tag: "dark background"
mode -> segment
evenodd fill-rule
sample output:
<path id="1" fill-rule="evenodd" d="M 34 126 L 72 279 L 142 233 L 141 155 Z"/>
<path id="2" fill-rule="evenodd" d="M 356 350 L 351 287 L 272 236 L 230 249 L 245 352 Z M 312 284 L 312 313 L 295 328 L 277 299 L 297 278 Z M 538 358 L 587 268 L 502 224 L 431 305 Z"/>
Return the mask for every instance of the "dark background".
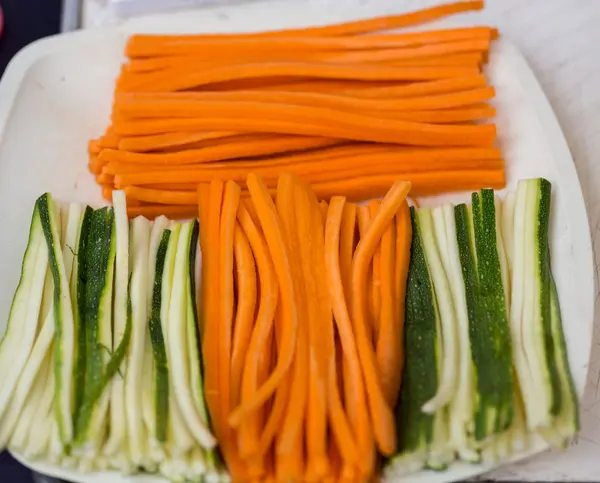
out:
<path id="1" fill-rule="evenodd" d="M 58 33 L 60 28 L 61 0 L 0 0 L 0 5 L 4 15 L 4 24 L 0 39 L 0 74 L 4 73 L 6 66 L 12 57 L 23 47 L 37 39 Z M 32 483 L 31 473 L 13 459 L 6 453 L 0 453 L 0 483 Z"/>

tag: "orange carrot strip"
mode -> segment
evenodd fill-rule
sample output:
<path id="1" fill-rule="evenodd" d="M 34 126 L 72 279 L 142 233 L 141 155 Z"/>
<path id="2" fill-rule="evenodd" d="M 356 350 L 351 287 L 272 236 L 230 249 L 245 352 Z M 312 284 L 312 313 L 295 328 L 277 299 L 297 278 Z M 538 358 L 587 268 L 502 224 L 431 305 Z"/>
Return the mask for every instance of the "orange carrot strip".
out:
<path id="1" fill-rule="evenodd" d="M 284 418 L 288 403 L 289 403 L 290 391 L 293 380 L 293 371 L 289 371 L 283 379 L 276 391 L 270 414 L 259 440 L 259 455 L 267 455 L 271 447 L 276 435 L 281 429 L 281 425 Z M 281 340 L 283 319 L 281 312 L 281 304 L 276 313 L 276 328 L 277 346 L 281 347 Z M 256 439 L 253 443 L 256 444 Z"/>
<path id="2" fill-rule="evenodd" d="M 375 341 L 374 334 L 377 315 L 375 307 L 375 298 L 373 294 L 375 293 L 374 284 L 375 277 L 374 274 L 374 267 L 372 263 L 370 263 L 368 268 L 367 283 L 367 304 L 368 308 L 366 329 L 369 341 Z M 357 216 L 360 239 L 362 239 L 367 233 L 372 220 L 370 210 L 367 205 L 357 206 Z"/>
<path id="3" fill-rule="evenodd" d="M 332 37 L 352 35 L 384 30 L 388 30 L 417 25 L 429 22 L 455 14 L 482 9 L 484 5 L 483 0 L 473 0 L 448 3 L 437 6 L 396 15 L 378 17 L 323 26 L 269 31 L 264 32 L 241 34 L 204 34 L 188 36 L 176 36 L 176 38 L 222 39 L 227 40 L 233 38 L 266 38 L 284 36 L 315 36 Z M 139 34 L 130 37 L 126 47 L 126 55 L 131 56 L 130 49 L 134 48 L 139 42 L 154 42 L 173 38 L 173 36 L 165 35 L 143 35 Z"/>
<path id="4" fill-rule="evenodd" d="M 327 276 L 333 313 L 344 354 L 344 384 L 346 408 L 354 431 L 354 435 L 362 456 L 355 462 L 361 469 L 363 476 L 370 476 L 375 458 L 374 446 L 361 365 L 354 332 L 348 309 L 349 301 L 344 294 L 344 281 L 341 274 L 340 253 L 344 244 L 344 263 L 347 264 L 348 246 L 354 246 L 349 241 L 354 236 L 354 225 L 351 234 L 349 220 L 353 219 L 352 214 L 356 213 L 356 206 L 352 205 L 346 210 L 344 228 L 344 241 L 339 240 L 341 236 L 337 228 L 337 219 L 344 216 L 345 199 L 334 195 L 331 199 L 327 226 L 325 235 L 327 247 L 326 254 Z M 348 281 L 351 287 L 351 268 L 347 275 Z M 350 263 L 352 263 L 352 254 L 350 254 Z"/>
<path id="5" fill-rule="evenodd" d="M 368 265 L 385 229 L 406 197 L 411 187 L 410 182 L 396 181 L 382 201 L 376 216 L 373 220 L 365 237 L 361 238 L 354 255 L 352 269 L 352 286 L 353 290 L 352 315 L 356 340 L 366 385 L 371 417 L 375 439 L 380 451 L 385 455 L 393 454 L 396 446 L 395 421 L 393 413 L 387 402 L 381 386 L 375 355 L 367 336 L 366 325 L 366 285 Z"/>
<path id="6" fill-rule="evenodd" d="M 220 101 L 225 102 L 257 102 L 273 104 L 289 104 L 309 107 L 314 106 L 356 112 L 363 110 L 384 113 L 388 111 L 419 110 L 432 110 L 453 108 L 485 101 L 493 98 L 495 93 L 493 87 L 486 87 L 481 89 L 469 90 L 447 94 L 431 95 L 424 97 L 419 97 L 392 99 L 368 99 L 324 93 L 249 90 L 243 91 L 177 93 L 178 95 L 163 98 L 160 94 L 147 99 L 128 99 L 116 105 L 120 112 L 127 116 L 147 117 L 164 117 L 192 118 L 196 116 L 196 110 L 204 109 L 203 103 Z"/>
<path id="7" fill-rule="evenodd" d="M 331 395 L 331 383 L 337 384 L 330 374 L 331 356 L 335 356 L 334 349 L 333 322 L 327 286 L 323 284 L 325 276 L 324 227 L 322 208 L 310 188 L 299 180 L 288 175 L 282 175 L 281 180 L 288 177 L 292 180 L 295 214 L 301 273 L 301 282 L 304 283 L 305 302 L 308 306 L 307 314 L 309 361 L 308 396 L 308 406 L 306 418 L 306 440 L 307 462 L 305 478 L 310 481 L 321 480 L 329 471 L 326 442 L 327 436 L 327 416 L 331 409 L 328 404 Z M 340 412 L 334 412 L 338 417 Z"/>
<path id="8" fill-rule="evenodd" d="M 394 270 L 394 280 L 395 298 L 397 306 L 396 318 L 398 327 L 397 332 L 399 337 L 388 342 L 396 345 L 389 353 L 394 357 L 389 360 L 390 367 L 393 363 L 395 377 L 391 380 L 390 386 L 391 404 L 395 405 L 400 389 L 402 377 L 404 361 L 404 331 L 405 309 L 406 283 L 408 272 L 410 257 L 410 253 L 412 238 L 412 226 L 410 218 L 410 211 L 408 203 L 403 203 L 396 214 L 395 220 L 396 230 L 396 260 Z M 380 350 L 378 345 L 378 359 L 383 360 L 382 356 L 379 357 Z"/>
<path id="9" fill-rule="evenodd" d="M 330 379 L 328 392 L 330 400 L 330 414 L 332 430 L 340 453 L 347 467 L 351 467 L 359 462 L 356 441 L 359 446 L 364 447 L 359 438 L 363 437 L 364 428 L 357 427 L 358 417 L 363 416 L 362 424 L 368 426 L 368 416 L 357 355 L 347 308 L 340 268 L 340 254 L 341 248 L 340 235 L 345 202 L 344 197 L 333 197 L 330 202 L 325 231 L 325 251 L 324 260 L 326 268 L 320 279 L 326 282 L 325 290 L 329 290 L 331 307 L 335 316 L 341 346 L 344 353 L 344 360 L 348 365 L 348 380 L 343 381 L 353 395 L 354 401 L 348 403 L 354 407 L 351 419 L 356 432 L 356 440 L 348 422 L 341 403 L 336 380 L 337 374 L 335 354 L 329 361 L 329 371 Z M 362 414 L 358 415 L 357 407 L 362 409 Z"/>
<path id="10" fill-rule="evenodd" d="M 193 205 L 196 201 L 197 195 L 195 191 L 156 190 L 132 186 L 127 186 L 124 190 L 128 199 L 129 198 L 150 203 L 173 205 Z"/>
<path id="11" fill-rule="evenodd" d="M 105 149 L 99 155 L 99 160 L 103 162 L 142 163 L 147 164 L 183 164 L 204 163 L 236 158 L 246 155 L 254 156 L 279 153 L 334 145 L 339 144 L 339 140 L 322 137 L 282 136 L 275 139 L 245 143 L 223 144 L 218 146 L 200 149 L 191 149 L 168 153 L 140 153 Z"/>
<path id="12" fill-rule="evenodd" d="M 374 253 L 371 266 L 372 282 L 372 305 L 373 339 L 374 343 L 378 340 L 380 323 L 381 301 L 381 268 L 380 264 L 381 250 L 380 246 L 377 246 Z M 380 204 L 380 200 L 371 200 L 369 204 L 370 220 L 372 221 L 375 217 L 379 209 Z"/>
<path id="13" fill-rule="evenodd" d="M 491 170 L 463 171 L 439 171 L 428 173 L 413 173 L 407 176 L 413 184 L 412 192 L 413 196 L 422 196 L 459 191 L 471 191 L 486 187 L 501 189 L 505 186 L 504 169 L 493 169 Z M 382 195 L 398 175 L 377 175 L 373 176 L 365 176 L 358 180 L 353 178 L 321 183 L 315 181 L 313 188 L 319 198 L 327 198 L 336 193 L 344 192 L 351 200 L 362 200 L 377 197 Z"/>
<path id="14" fill-rule="evenodd" d="M 396 306 L 400 303 L 396 298 L 395 282 L 396 258 L 395 250 L 396 246 L 396 231 L 395 222 L 391 222 L 382 235 L 380 247 L 380 257 L 378 261 L 373 256 L 373 263 L 380 263 L 380 288 L 381 302 L 379 316 L 379 329 L 376 340 L 376 356 L 383 389 L 390 407 L 395 407 L 397 392 L 393 392 L 397 386 L 396 381 L 398 377 L 398 364 L 399 354 L 402 350 L 397 341 L 401 340 L 400 327 Z"/>
<path id="15" fill-rule="evenodd" d="M 165 38 L 160 41 L 153 39 L 138 39 L 135 46 L 128 45 L 129 56 L 134 58 L 145 57 L 189 57 L 195 54 L 196 63 L 179 61 L 174 64 L 184 66 L 190 69 L 206 67 L 203 61 L 208 60 L 221 64 L 228 61 L 221 58 L 225 54 L 233 55 L 231 60 L 237 60 L 238 55 L 244 58 L 245 53 L 267 52 L 271 53 L 284 52 L 311 52 L 316 58 L 320 52 L 355 50 L 374 50 L 388 48 L 395 48 L 399 50 L 409 50 L 414 47 L 456 43 L 462 41 L 489 41 L 493 34 L 489 27 L 473 27 L 471 28 L 438 30 L 410 33 L 344 37 L 332 37 L 312 36 L 300 37 L 283 35 L 268 39 L 244 37 L 221 39 L 215 38 L 184 36 Z M 132 71 L 128 68 L 124 74 L 125 76 Z"/>
<path id="16" fill-rule="evenodd" d="M 124 134 L 138 134 L 212 128 L 313 136 L 425 146 L 492 146 L 496 131 L 494 124 L 466 125 L 442 125 L 415 123 L 407 121 L 386 119 L 380 120 L 371 116 L 306 106 L 293 106 L 293 121 L 290 120 L 290 106 L 267 104 L 252 102 L 216 102 L 204 103 L 198 113 L 198 117 L 191 119 L 160 119 L 140 120 L 136 122 L 115 120 L 115 129 Z M 106 150 L 98 156 L 109 162 L 117 154 L 105 154 Z M 144 163 L 148 159 L 145 154 Z"/>
<path id="17" fill-rule="evenodd" d="M 269 339 L 272 335 L 278 297 L 278 283 L 276 274 L 266 241 L 248 210 L 250 203 L 241 202 L 238 208 L 237 218 L 243 230 L 247 237 L 256 262 L 260 287 L 260 296 L 256 318 L 245 359 L 242 382 L 242 404 L 247 404 L 254 396 L 260 384 L 264 383 L 267 379 L 260 380 L 260 361 L 265 350 Z M 257 454 L 265 456 L 257 450 L 256 445 L 257 440 L 261 435 L 260 420 L 256 417 L 258 410 L 248 414 L 244 423 L 239 427 L 241 455 L 246 459 L 253 459 Z"/>
<path id="18" fill-rule="evenodd" d="M 222 181 L 214 180 L 210 185 L 209 191 L 208 224 L 205 250 L 202 255 L 206 270 L 207 277 L 202 281 L 211 280 L 215 283 L 203 283 L 204 299 L 204 331 L 202 343 L 202 351 L 205 370 L 205 395 L 214 431 L 218 440 L 222 441 L 224 434 L 224 418 L 221 412 L 220 398 L 220 387 L 221 367 L 219 361 L 219 348 L 216 341 L 220 340 L 220 313 L 221 309 L 219 305 L 220 295 L 219 271 L 220 249 L 220 228 L 221 210 L 224 185 Z"/>
<path id="19" fill-rule="evenodd" d="M 129 137 L 124 137 L 120 139 L 118 147 L 121 150 L 126 151 L 141 152 L 152 151 L 174 146 L 184 146 L 195 142 L 212 139 L 224 139 L 238 134 L 231 132 L 219 132 L 209 131 L 207 132 L 193 133 L 187 132 L 162 134 L 149 136 Z"/>
<path id="20" fill-rule="evenodd" d="M 413 173 L 460 170 L 468 171 L 494 169 L 501 169 L 504 165 L 503 159 L 466 159 L 460 157 L 461 151 L 454 152 L 450 150 L 433 152 L 420 151 L 408 152 L 394 150 L 377 154 L 362 154 L 343 156 L 328 160 L 319 158 L 302 162 L 293 162 L 282 165 L 275 160 L 255 161 L 253 171 L 264 177 L 267 185 L 274 186 L 283 167 L 287 172 L 294 173 L 308 182 L 320 182 L 331 181 L 336 179 L 399 173 Z M 247 170 L 253 168 L 241 162 L 232 162 L 214 167 L 210 165 L 188 166 L 187 170 L 166 167 L 161 170 L 140 171 L 116 175 L 113 180 L 116 187 L 123 187 L 132 185 L 158 189 L 191 189 L 195 184 L 209 181 L 214 178 L 232 180 L 243 185 Z"/>
<path id="21" fill-rule="evenodd" d="M 225 420 L 228 417 L 231 409 L 231 347 L 233 331 L 233 305 L 234 301 L 233 284 L 234 235 L 241 190 L 239 186 L 232 181 L 228 181 L 225 185 L 225 191 L 223 195 L 223 205 L 219 227 L 219 276 L 218 281 L 220 285 L 218 302 L 220 306 L 218 323 L 220 324 L 219 333 L 219 338 L 213 342 L 218 345 L 219 375 L 219 396 L 220 412 Z M 233 432 L 226 424 L 223 429 L 223 437 L 220 441 L 227 460 L 230 465 L 235 464 Z"/>
<path id="22" fill-rule="evenodd" d="M 244 365 L 254 325 L 257 290 L 256 269 L 254 257 L 248 240 L 241 227 L 238 223 L 235 228 L 234 241 L 234 255 L 237 279 L 237 309 L 233 326 L 233 339 L 231 353 L 231 403 L 234 408 L 241 402 L 240 398 Z"/>
<path id="23" fill-rule="evenodd" d="M 362 89 L 340 89 L 336 92 L 340 95 L 353 96 L 367 98 L 399 98 L 424 97 L 428 95 L 449 93 L 481 88 L 486 87 L 487 81 L 482 73 L 463 77 L 428 81 L 424 82 L 414 82 L 404 85 L 374 86 Z"/>
<path id="24" fill-rule="evenodd" d="M 138 216 L 143 216 L 152 220 L 159 216 L 164 215 L 171 219 L 186 219 L 196 217 L 197 205 L 167 205 L 163 204 L 155 205 L 141 205 L 135 206 L 131 205 L 130 200 L 128 200 L 127 212 L 129 218 L 134 218 Z"/>
<path id="25" fill-rule="evenodd" d="M 98 154 L 101 150 L 102 148 L 100 144 L 100 141 L 95 139 L 91 139 L 93 140 L 88 141 L 88 153 L 92 155 L 93 154 Z"/>
<path id="26" fill-rule="evenodd" d="M 291 277 L 289 259 L 276 210 L 267 188 L 258 176 L 249 173 L 247 180 L 247 185 L 264 233 L 274 264 L 279 283 L 283 313 L 285 333 L 282 337 L 282 346 L 277 364 L 267 381 L 254 393 L 253 397 L 234 410 L 229 417 L 229 424 L 234 427 L 238 426 L 246 414 L 261 406 L 273 393 L 290 367 L 294 358 L 298 325 L 298 318 L 294 292 L 294 285 Z"/>
<path id="27" fill-rule="evenodd" d="M 139 91 L 176 91 L 194 88 L 215 83 L 239 79 L 253 79 L 267 77 L 293 77 L 323 79 L 344 79 L 368 81 L 388 81 L 427 80 L 462 77 L 479 73 L 478 69 L 465 67 L 394 67 L 375 66 L 371 64 L 358 64 L 352 65 L 317 62 L 280 62 L 276 63 L 256 63 L 238 64 L 193 72 L 184 67 L 163 70 L 155 75 L 149 74 L 147 82 L 136 87 Z"/>

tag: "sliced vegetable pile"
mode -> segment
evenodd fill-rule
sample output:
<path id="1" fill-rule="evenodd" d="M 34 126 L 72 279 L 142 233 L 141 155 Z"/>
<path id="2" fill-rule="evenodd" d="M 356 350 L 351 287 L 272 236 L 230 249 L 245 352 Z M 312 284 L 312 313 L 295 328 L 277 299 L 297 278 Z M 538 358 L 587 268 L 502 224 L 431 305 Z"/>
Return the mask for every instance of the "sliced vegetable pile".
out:
<path id="1" fill-rule="evenodd" d="M 449 205 L 411 210 L 413 236 L 407 286 L 405 334 L 405 367 L 397 414 L 399 433 L 398 454 L 392 458 L 385 472 L 389 478 L 425 468 L 442 469 L 456 457 L 469 462 L 499 462 L 526 449 L 535 435 L 542 436 L 551 446 L 564 447 L 579 429 L 578 404 L 569 368 L 556 289 L 551 271 L 548 232 L 550 213 L 551 185 L 544 178 L 520 181 L 516 192 L 509 193 L 503 203 L 495 198 L 492 190 L 485 189 L 473 194 L 471 204 Z"/>
<path id="2" fill-rule="evenodd" d="M 114 191 L 113 206 L 95 210 L 77 203 L 63 206 L 46 193 L 36 201 L 21 278 L 11 309 L 6 333 L 0 347 L 0 448 L 8 447 L 30 459 L 43 458 L 61 465 L 86 471 L 113 468 L 129 473 L 141 469 L 162 474 L 173 480 L 199 481 L 206 476 L 218 479 L 226 476 L 215 449 L 216 442 L 211 433 L 204 398 L 195 300 L 198 222 L 176 223 L 159 216 L 153 223 L 142 217 L 128 221 L 124 192 Z"/>
<path id="3" fill-rule="evenodd" d="M 125 472 L 158 472 L 173 481 L 371 481 L 384 465 L 384 476 L 391 478 L 425 468 L 443 470 L 454 460 L 500 462 L 528 447 L 532 437 L 541 437 L 554 446 L 563 446 L 579 429 L 578 404 L 570 374 L 557 294 L 551 271 L 548 235 L 551 189 L 546 179 L 525 180 L 501 203 L 489 188 L 473 193 L 471 204 L 409 209 L 406 199 L 411 182 L 395 181 L 383 199 L 357 205 L 338 195 L 321 202 L 312 188 L 293 174 L 280 175 L 274 199 L 262 177 L 251 173 L 246 180 L 249 196 L 233 181 L 200 184 L 197 194 L 199 220 L 178 223 L 161 216 L 152 221 L 140 216 L 128 223 L 124 192 L 113 191 L 113 206 L 96 210 L 77 204 L 61 205 L 45 193 L 36 202 L 19 282 L 0 349 L 0 448 L 8 447 L 30 459 L 42 459 L 82 471 L 116 469 Z M 198 245 L 205 261 L 199 266 Z"/>
<path id="4" fill-rule="evenodd" d="M 196 185 L 216 179 L 236 181 L 247 194 L 246 177 L 249 171 L 262 175 L 268 188 L 274 193 L 280 172 L 290 172 L 309 182 L 321 200 L 341 193 L 354 202 L 384 195 L 396 178 L 411 180 L 413 196 L 504 186 L 504 160 L 495 145 L 494 109 L 489 103 L 495 94 L 481 70 L 497 31 L 488 27 L 385 33 L 380 32 L 415 26 L 450 15 L 483 8 L 483 1 L 464 1 L 404 14 L 322 27 L 246 34 L 189 35 L 133 35 L 124 50 L 129 60 L 124 64 L 116 86 L 111 123 L 103 137 L 89 142 L 90 169 L 109 201 L 113 188 L 126 191 L 130 215 L 188 217 L 195 215 Z"/>
<path id="5" fill-rule="evenodd" d="M 203 296 L 205 392 L 215 432 L 234 481 L 275 478 L 279 481 L 321 481 L 330 477 L 354 481 L 368 481 L 377 469 L 377 450 L 388 457 L 396 452 L 396 435 L 393 411 L 400 387 L 403 355 L 402 338 L 404 289 L 408 270 L 411 230 L 407 196 L 411 183 L 398 180 L 382 200 L 358 207 L 341 196 L 320 204 L 314 191 L 297 177 L 286 174 L 280 176 L 274 201 L 260 176 L 249 174 L 246 183 L 251 197 L 241 198 L 242 188 L 234 182 L 215 181 L 200 188 L 200 218 L 203 264 Z M 358 220 L 361 229 L 359 237 L 355 232 Z"/>

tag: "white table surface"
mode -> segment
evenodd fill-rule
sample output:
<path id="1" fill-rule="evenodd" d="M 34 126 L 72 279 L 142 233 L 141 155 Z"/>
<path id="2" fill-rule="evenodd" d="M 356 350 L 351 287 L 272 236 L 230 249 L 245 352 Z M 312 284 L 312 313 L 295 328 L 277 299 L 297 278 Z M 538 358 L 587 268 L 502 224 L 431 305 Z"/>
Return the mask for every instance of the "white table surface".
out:
<path id="1" fill-rule="evenodd" d="M 600 248 L 600 133 L 600 0 L 488 0 L 484 11 L 478 15 L 478 20 L 499 27 L 501 33 L 518 46 L 530 63 L 554 109 L 567 139 L 576 165 L 586 201 L 595 251 Z M 577 441 L 566 451 L 549 451 L 525 461 L 490 473 L 479 479 L 537 481 L 600 481 L 600 389 L 598 385 L 600 378 L 600 320 L 597 307 L 593 346 L 586 390 L 582 402 L 581 433 Z M 298 1 L 318 14 L 319 9 L 338 10 L 349 8 L 364 10 L 366 16 L 372 16 L 374 11 L 397 12 L 406 9 L 438 3 L 434 0 L 277 0 L 282 1 Z M 97 6 L 99 0 L 85 0 L 87 4 Z M 88 24 L 95 24 L 94 19 L 87 18 Z M 202 15 L 199 9 L 193 15 Z"/>

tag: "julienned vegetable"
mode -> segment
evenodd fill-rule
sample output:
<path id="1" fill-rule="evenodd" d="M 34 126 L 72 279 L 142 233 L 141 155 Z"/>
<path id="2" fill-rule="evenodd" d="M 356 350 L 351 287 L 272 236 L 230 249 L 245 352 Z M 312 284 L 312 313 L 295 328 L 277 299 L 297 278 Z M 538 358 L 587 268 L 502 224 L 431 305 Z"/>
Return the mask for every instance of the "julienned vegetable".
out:
<path id="1" fill-rule="evenodd" d="M 550 183 L 542 178 L 520 182 L 516 193 L 509 193 L 504 203 L 495 198 L 492 190 L 482 190 L 472 195 L 472 204 L 450 205 L 413 210 L 413 238 L 406 304 L 406 361 L 398 414 L 400 454 L 391 459 L 387 472 L 394 476 L 425 466 L 440 468 L 427 459 L 429 455 L 439 456 L 435 429 L 444 430 L 443 424 L 434 427 L 434 417 L 448 423 L 449 434 L 442 434 L 441 448 L 467 461 L 497 463 L 526 448 L 532 434 L 540 434 L 553 446 L 563 446 L 579 429 L 578 406 L 568 364 L 556 289 L 550 267 L 548 228 L 550 212 Z M 435 363 L 449 355 L 437 338 L 441 335 L 444 341 L 451 338 L 458 353 L 453 361 L 456 371 L 456 383 L 449 399 L 439 406 L 426 403 L 418 410 L 424 399 L 423 390 L 443 387 L 443 382 L 432 381 L 437 375 Z M 449 324 L 443 324 L 442 311 L 446 318 L 455 317 L 454 332 L 449 332 Z M 417 286 L 414 277 L 418 272 L 422 278 Z M 419 297 L 414 296 L 414 287 L 420 287 Z M 415 299 L 422 305 L 415 312 Z M 419 324 L 414 324 L 414 317 L 420 317 Z M 448 284 L 439 283 L 445 276 Z M 429 351 L 422 346 L 430 343 Z"/>
<path id="2" fill-rule="evenodd" d="M 28 354 L 18 375 L 0 366 L 0 381 L 15 381 L 2 415 L 0 442 L 23 454 L 84 471 L 109 469 L 157 471 L 173 481 L 225 480 L 210 426 L 218 417 L 223 454 L 234 479 L 268 479 L 273 470 L 297 479 L 370 477 L 377 470 L 376 453 L 391 454 L 385 474 L 395 476 L 425 468 L 443 470 L 455 459 L 496 463 L 528 447 L 530 437 L 541 434 L 552 446 L 563 446 L 579 427 L 577 401 L 569 371 L 556 288 L 551 274 L 549 248 L 550 184 L 542 179 L 523 181 L 504 204 L 488 189 L 473 194 L 471 205 L 410 209 L 404 199 L 410 185 L 398 180 L 383 200 L 358 208 L 340 196 L 320 204 L 310 187 L 291 175 L 282 175 L 274 204 L 261 177 L 248 176 L 253 198 L 239 198 L 240 188 L 231 182 L 199 187 L 200 227 L 211 228 L 199 234 L 196 220 L 180 224 L 158 216 L 151 229 L 149 220 L 138 218 L 128 228 L 123 193 L 115 192 L 115 209 L 93 210 L 77 204 L 62 207 L 45 194 L 36 206 L 17 299 L 36 303 L 12 314 L 7 338 Z M 218 280 L 218 293 L 228 294 L 228 299 L 200 299 L 206 317 L 198 321 L 196 305 L 196 251 L 199 237 L 207 263 L 204 281 Z M 65 370 L 61 327 L 72 315 L 71 367 Z M 72 407 L 66 414 L 60 397 L 67 384 L 84 383 L 83 392 L 73 391 Z M 218 380 L 204 387 L 222 362 L 228 365 L 229 383 Z M 405 311 L 404 337 L 399 344 L 386 344 L 382 333 L 399 334 L 404 320 L 398 310 Z M 404 293 L 404 272 L 407 276 L 406 297 L 390 310 L 386 296 Z M 74 440 L 64 443 L 64 413 L 74 426 Z M 401 364 L 403 373 L 394 429 L 393 412 Z M 120 272 L 125 294 L 115 294 L 115 272 Z M 22 337 L 31 306 L 31 340 Z M 0 358 L 11 359 L 5 340 L 0 348 Z M 121 396 L 115 397 L 116 378 L 123 378 Z M 33 262 L 44 248 L 47 255 L 39 267 Z M 222 338 L 218 347 L 206 340 L 208 334 Z M 37 284 L 24 276 L 33 266 Z M 124 315 L 123 333 L 117 337 L 118 321 Z M 355 242 L 357 211 L 361 237 Z M 202 295 L 211 294 L 211 285 L 203 285 Z M 49 352 L 52 343 L 63 349 Z M 113 427 L 120 416 L 122 428 Z"/>
<path id="3" fill-rule="evenodd" d="M 551 184 L 542 178 L 522 181 L 518 185 L 514 207 L 514 239 L 512 274 L 512 304 L 510 312 L 510 320 L 515 350 L 515 367 L 524 401 L 526 426 L 531 431 L 540 431 L 549 442 L 556 445 L 562 445 L 579 430 L 578 405 L 568 363 L 556 287 L 551 272 L 549 243 L 548 238 L 551 196 Z"/>
<path id="4" fill-rule="evenodd" d="M 70 443 L 73 438 L 72 405 L 71 396 L 74 347 L 74 325 L 69 286 L 69 279 L 66 272 L 59 236 L 59 222 L 54 211 L 52 197 L 47 193 L 39 198 L 36 203 L 42 228 L 48 249 L 48 259 L 54 285 L 54 318 L 56 339 L 54 356 L 56 393 L 55 398 L 55 410 L 61 442 L 66 445 Z"/>
<path id="5" fill-rule="evenodd" d="M 390 470 L 392 475 L 398 475 L 416 471 L 426 466 L 436 469 L 443 469 L 451 459 L 452 451 L 448 439 L 448 426 L 447 409 L 443 407 L 428 412 L 424 412 L 424 405 L 434 397 L 438 389 L 442 367 L 443 350 L 442 345 L 442 324 L 429 260 L 431 256 L 435 256 L 435 245 L 428 251 L 425 247 L 424 237 L 433 237 L 430 215 L 426 210 L 424 217 L 411 207 L 412 233 L 412 242 L 410 262 L 407 281 L 405 327 L 405 359 L 403 381 L 397 409 L 397 422 L 399 430 L 399 454 L 390 460 Z M 444 277 L 444 273 L 440 271 L 439 276 Z M 430 231 L 424 235 L 423 230 Z M 425 217 L 425 224 L 421 223 Z"/>

